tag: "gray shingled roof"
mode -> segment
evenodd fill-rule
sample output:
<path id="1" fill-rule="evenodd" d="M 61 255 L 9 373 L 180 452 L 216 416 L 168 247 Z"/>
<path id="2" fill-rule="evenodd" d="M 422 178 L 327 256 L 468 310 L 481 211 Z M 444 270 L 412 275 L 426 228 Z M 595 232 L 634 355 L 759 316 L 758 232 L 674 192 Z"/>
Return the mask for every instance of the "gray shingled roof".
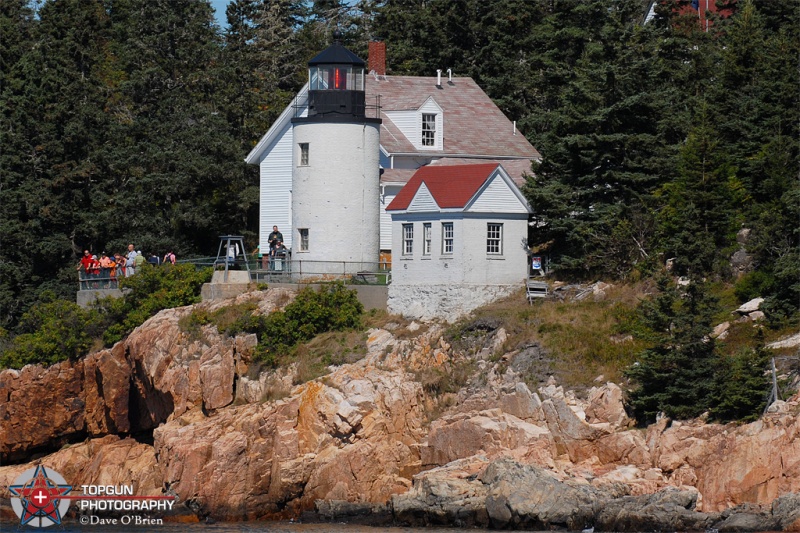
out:
<path id="1" fill-rule="evenodd" d="M 540 159 L 539 153 L 518 130 L 515 135 L 512 123 L 470 77 L 454 77 L 451 83 L 443 76 L 441 87 L 436 87 L 436 77 L 378 76 L 369 75 L 366 80 L 367 101 L 372 101 L 379 94 L 383 112 L 417 109 L 431 96 L 444 111 L 444 151 L 416 150 L 386 115 L 382 113 L 383 124 L 381 134 L 381 144 L 389 153 L 420 153 L 426 155 L 473 155 L 501 157 L 523 157 L 531 159 Z"/>

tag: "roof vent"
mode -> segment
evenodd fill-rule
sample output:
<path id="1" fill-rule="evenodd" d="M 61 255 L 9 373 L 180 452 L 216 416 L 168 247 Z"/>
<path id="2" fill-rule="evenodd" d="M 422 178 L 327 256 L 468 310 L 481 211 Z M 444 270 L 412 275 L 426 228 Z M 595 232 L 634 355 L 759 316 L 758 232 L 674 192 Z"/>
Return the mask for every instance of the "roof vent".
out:
<path id="1" fill-rule="evenodd" d="M 448 83 L 452 85 L 453 84 L 452 79 L 452 69 L 448 68 L 447 70 L 448 76 Z"/>
<path id="2" fill-rule="evenodd" d="M 441 81 L 441 75 L 442 71 L 441 69 L 437 69 L 437 81 L 436 85 L 438 88 L 442 88 Z"/>

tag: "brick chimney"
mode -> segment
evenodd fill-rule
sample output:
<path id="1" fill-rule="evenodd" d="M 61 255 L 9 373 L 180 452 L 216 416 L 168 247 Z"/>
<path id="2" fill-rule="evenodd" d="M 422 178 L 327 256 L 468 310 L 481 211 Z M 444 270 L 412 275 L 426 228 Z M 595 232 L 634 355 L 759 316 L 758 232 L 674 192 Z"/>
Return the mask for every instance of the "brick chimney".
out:
<path id="1" fill-rule="evenodd" d="M 378 75 L 386 75 L 386 44 L 382 41 L 369 41 L 368 60 L 368 65 L 369 71 L 373 71 Z"/>

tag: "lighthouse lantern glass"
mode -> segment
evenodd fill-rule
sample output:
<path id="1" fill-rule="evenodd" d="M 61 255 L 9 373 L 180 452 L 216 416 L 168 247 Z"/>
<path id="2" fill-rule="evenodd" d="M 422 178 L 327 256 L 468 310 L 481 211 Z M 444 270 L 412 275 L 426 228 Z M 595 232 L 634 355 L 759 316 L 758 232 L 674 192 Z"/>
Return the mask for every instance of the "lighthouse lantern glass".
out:
<path id="1" fill-rule="evenodd" d="M 313 65 L 309 70 L 309 86 L 310 90 L 349 90 L 364 91 L 364 68 L 355 68 L 351 65 L 329 64 Z"/>

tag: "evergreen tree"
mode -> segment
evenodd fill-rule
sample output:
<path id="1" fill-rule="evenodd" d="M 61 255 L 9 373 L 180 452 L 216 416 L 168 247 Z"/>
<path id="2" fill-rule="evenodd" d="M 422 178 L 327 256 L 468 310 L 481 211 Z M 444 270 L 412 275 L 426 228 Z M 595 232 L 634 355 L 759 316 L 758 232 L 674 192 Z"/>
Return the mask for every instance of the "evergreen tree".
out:
<path id="1" fill-rule="evenodd" d="M 713 406 L 715 401 L 715 370 L 720 363 L 715 348 L 715 341 L 707 336 L 711 329 L 711 320 L 716 308 L 716 301 L 702 284 L 694 282 L 680 289 L 663 276 L 658 281 L 658 294 L 653 300 L 642 303 L 639 311 L 643 324 L 649 329 L 654 346 L 640 354 L 638 361 L 625 372 L 638 386 L 630 393 L 630 403 L 640 424 L 652 422 L 661 411 L 670 417 L 682 419 L 696 417 Z"/>
<path id="2" fill-rule="evenodd" d="M 3 276 L 0 305 L 4 319 L 13 324 L 24 310 L 48 289 L 63 297 L 74 291 L 76 253 L 92 232 L 90 207 L 99 173 L 97 155 L 106 121 L 103 111 L 103 97 L 97 87 L 109 37 L 108 17 L 101 3 L 65 0 L 43 4 L 34 20 L 29 9 L 16 3 L 3 3 L 3 45 L 4 77 L 2 91 L 4 132 L 2 156 L 3 252 Z"/>
<path id="3" fill-rule="evenodd" d="M 745 349 L 724 358 L 717 370 L 717 375 L 715 381 L 715 404 L 711 411 L 713 417 L 724 421 L 733 420 L 751 421 L 757 419 L 766 407 L 766 403 L 772 384 L 768 372 L 769 353 L 762 344 L 754 349 Z"/>
<path id="4" fill-rule="evenodd" d="M 29 164 L 33 152 L 29 137 L 29 114 L 32 110 L 25 105 L 25 74 L 21 67 L 20 61 L 32 46 L 36 24 L 33 11 L 26 0 L 18 0 L 0 3 L 0 141 L 2 148 L 0 152 L 0 328 L 9 327 L 21 316 L 25 301 L 31 299 L 35 289 L 31 279 L 33 266 L 24 249 L 28 241 L 27 230 L 27 204 L 35 187 L 25 185 L 25 176 L 30 169 Z"/>
<path id="5" fill-rule="evenodd" d="M 241 196 L 253 174 L 245 172 L 240 144 L 230 136 L 226 114 L 216 100 L 219 44 L 210 4 L 191 0 L 131 0 L 114 13 L 122 80 L 114 89 L 118 116 L 110 132 L 114 141 L 103 155 L 108 174 L 97 214 L 113 245 L 122 247 L 127 239 L 161 251 L 172 248 L 181 253 L 216 250 L 216 238 L 219 234 L 241 232 L 247 225 L 246 215 L 255 199 L 252 194 Z"/>
<path id="6" fill-rule="evenodd" d="M 728 162 L 719 145 L 715 131 L 708 124 L 703 112 L 678 155 L 678 178 L 662 187 L 664 206 L 659 213 L 660 231 L 668 257 L 676 257 L 675 270 L 677 274 L 699 277 L 714 270 L 715 264 L 722 260 L 726 265 L 729 254 L 723 253 L 734 242 L 735 226 L 735 203 L 740 204 L 745 201 L 743 188 L 737 179 L 735 170 Z M 719 266 L 716 271 L 723 272 L 723 267 Z M 741 197 L 735 202 L 737 194 Z"/>
<path id="7" fill-rule="evenodd" d="M 537 129 L 543 132 L 534 136 L 534 143 L 543 155 L 543 161 L 535 167 L 524 190 L 533 207 L 536 225 L 533 237 L 538 251 L 551 253 L 556 268 L 582 275 L 623 275 L 639 264 L 650 260 L 654 250 L 651 196 L 657 186 L 670 178 L 670 159 L 682 129 L 662 119 L 682 109 L 680 92 L 663 81 L 680 69 L 679 60 L 662 55 L 660 41 L 669 30 L 655 26 L 640 27 L 641 14 L 639 2 L 591 2 L 573 8 L 577 25 L 587 18 L 594 20 L 594 24 L 586 23 L 568 35 L 581 35 L 581 55 L 577 59 L 566 57 L 557 59 L 562 69 L 567 69 L 574 59 L 571 76 L 564 81 L 558 106 L 542 113 Z"/>

